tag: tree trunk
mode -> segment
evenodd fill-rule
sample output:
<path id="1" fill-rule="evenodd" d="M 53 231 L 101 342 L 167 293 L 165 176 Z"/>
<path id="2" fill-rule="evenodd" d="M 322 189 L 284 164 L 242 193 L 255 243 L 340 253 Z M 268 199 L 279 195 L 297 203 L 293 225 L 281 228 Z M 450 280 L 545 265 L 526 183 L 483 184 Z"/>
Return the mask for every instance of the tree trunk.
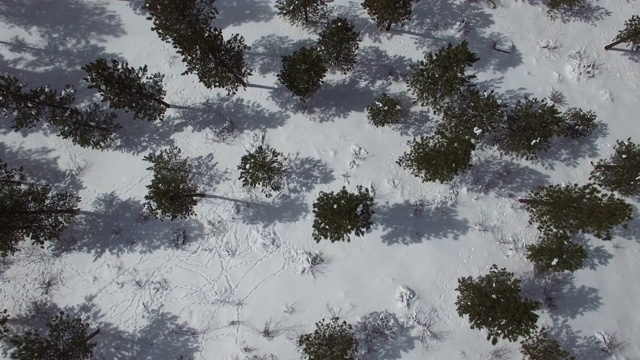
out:
<path id="1" fill-rule="evenodd" d="M 100 331 L 100 329 L 96 329 L 95 331 L 90 334 L 86 337 L 85 342 L 89 342 L 92 338 L 98 335 Z"/>
<path id="2" fill-rule="evenodd" d="M 164 106 L 168 108 L 171 108 L 171 105 L 167 103 L 161 99 L 153 97 L 152 97 L 149 99 L 155 102 L 159 103 Z"/>
<path id="3" fill-rule="evenodd" d="M 180 196 L 181 197 L 202 197 L 202 198 L 206 197 L 206 194 L 202 193 L 194 193 L 192 194 L 188 194 Z"/>
<path id="4" fill-rule="evenodd" d="M 305 22 L 309 22 L 308 12 L 306 4 L 303 4 L 303 9 Z"/>
<path id="5" fill-rule="evenodd" d="M 605 164 L 600 164 L 598 165 L 594 165 L 594 169 L 600 170 L 613 169 L 624 169 L 624 166 Z"/>
<path id="6" fill-rule="evenodd" d="M 392 20 L 389 20 L 385 29 L 386 31 L 390 31 L 391 29 L 392 24 Z"/>
<path id="7" fill-rule="evenodd" d="M 520 199 L 518 200 L 520 203 L 527 204 L 531 205 L 536 203 L 537 201 L 533 199 Z"/>
<path id="8" fill-rule="evenodd" d="M 20 185 L 24 183 L 21 181 L 5 180 L 0 180 L 0 183 L 15 184 L 17 184 Z"/>
<path id="9" fill-rule="evenodd" d="M 640 35 L 640 33 L 632 33 L 627 36 L 620 39 L 609 44 L 604 47 L 605 50 L 608 50 L 613 47 L 626 41 L 635 36 Z"/>

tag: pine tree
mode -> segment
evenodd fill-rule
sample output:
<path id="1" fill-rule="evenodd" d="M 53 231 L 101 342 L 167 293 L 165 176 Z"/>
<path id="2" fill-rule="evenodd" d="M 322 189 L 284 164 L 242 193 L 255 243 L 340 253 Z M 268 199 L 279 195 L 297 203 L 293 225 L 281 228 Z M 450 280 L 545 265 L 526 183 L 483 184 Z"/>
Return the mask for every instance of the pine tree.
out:
<path id="1" fill-rule="evenodd" d="M 313 205 L 313 212 L 315 216 L 313 224 L 313 238 L 317 243 L 326 238 L 332 242 L 341 241 L 350 241 L 349 234 L 353 232 L 357 236 L 363 236 L 366 231 L 370 230 L 373 224 L 371 218 L 374 213 L 372 209 L 374 204 L 373 197 L 369 189 L 365 189 L 361 186 L 357 186 L 357 193 L 349 193 L 344 186 L 338 193 L 332 193 L 321 192 Z"/>
<path id="2" fill-rule="evenodd" d="M 595 129 L 597 125 L 596 122 L 596 114 L 592 111 L 585 111 L 579 108 L 568 108 L 562 115 L 563 121 L 561 128 L 561 132 L 563 136 L 576 139 L 590 135 Z"/>
<path id="3" fill-rule="evenodd" d="M 298 340 L 298 345 L 301 349 L 304 357 L 310 360 L 354 360 L 358 349 L 358 342 L 352 329 L 352 326 L 345 321 L 340 322 L 338 318 L 334 318 L 329 322 L 321 321 L 316 323 L 316 328 L 313 333 L 301 335 Z"/>
<path id="4" fill-rule="evenodd" d="M 271 197 L 273 192 L 279 192 L 282 188 L 282 181 L 285 175 L 285 169 L 283 163 L 285 159 L 283 154 L 268 146 L 259 145 L 254 151 L 242 156 L 240 165 L 238 167 L 240 174 L 239 178 L 242 182 L 243 187 L 249 187 L 254 188 L 260 186 L 266 197 Z"/>
<path id="5" fill-rule="evenodd" d="M 520 280 L 514 277 L 513 273 L 507 272 L 505 268 L 500 269 L 494 264 L 491 268 L 489 274 L 474 279 L 470 277 L 463 277 L 458 279 L 458 286 L 455 290 L 459 292 L 456 302 L 457 310 L 459 317 L 468 316 L 472 329 L 488 330 L 487 340 L 491 340 L 494 346 L 500 337 L 509 341 L 516 341 L 520 337 L 526 337 L 535 331 L 538 315 L 534 312 L 540 308 L 540 302 L 523 298 L 520 292 Z"/>
<path id="6" fill-rule="evenodd" d="M 290 55 L 282 56 L 282 70 L 277 74 L 278 81 L 282 84 L 294 95 L 305 101 L 312 97 L 320 88 L 327 70 L 323 57 L 316 47 L 309 48 L 303 47 Z"/>
<path id="7" fill-rule="evenodd" d="M 556 340 L 550 337 L 550 336 L 544 327 L 542 327 L 537 334 L 528 338 L 521 342 L 521 353 L 524 357 L 525 360 L 576 360 L 576 358 L 562 348 Z"/>
<path id="8" fill-rule="evenodd" d="M 225 89 L 231 94 L 235 93 L 240 86 L 246 89 L 247 79 L 251 74 L 244 58 L 245 52 L 249 47 L 244 44 L 244 38 L 237 34 L 233 35 L 230 39 L 224 40 L 221 29 L 209 26 L 211 22 L 219 12 L 213 6 L 214 0 L 188 0 L 184 1 L 164 0 L 145 0 L 144 8 L 149 11 L 149 20 L 154 20 L 152 30 L 156 31 L 163 41 L 171 43 L 182 57 L 188 69 L 183 74 L 196 74 L 202 84 L 209 88 L 216 87 Z"/>
<path id="9" fill-rule="evenodd" d="M 550 140 L 554 137 L 562 135 L 564 120 L 562 115 L 555 105 L 546 103 L 546 101 L 535 98 L 525 98 L 524 101 L 519 100 L 513 108 L 508 110 L 506 118 L 495 141 L 499 149 L 504 153 L 532 160 L 536 158 L 536 154 L 541 151 L 547 151 L 550 147 Z"/>
<path id="10" fill-rule="evenodd" d="M 7 326 L 8 319 L 10 315 L 9 316 L 8 311 L 9 310 L 5 309 L 1 311 L 0 312 L 0 340 L 4 339 L 7 335 L 9 332 L 9 330 Z"/>
<path id="11" fill-rule="evenodd" d="M 390 31 L 393 25 L 401 26 L 405 21 L 409 20 L 412 14 L 412 10 L 414 3 L 416 3 L 420 0 L 364 0 L 362 5 L 369 15 L 375 22 L 378 28 L 386 31 Z"/>
<path id="12" fill-rule="evenodd" d="M 459 173 L 471 167 L 471 155 L 476 146 L 468 135 L 455 133 L 451 134 L 436 133 L 435 135 L 425 136 L 409 141 L 410 151 L 402 155 L 397 162 L 401 167 L 411 171 L 412 175 L 420 178 L 425 182 L 437 181 L 443 183 L 451 180 Z"/>
<path id="13" fill-rule="evenodd" d="M 46 324 L 49 330 L 47 336 L 45 337 L 35 332 L 28 331 L 24 334 L 15 336 L 10 339 L 10 343 L 15 347 L 11 353 L 11 359 L 22 360 L 85 360 L 91 358 L 93 354 L 93 350 L 96 344 L 89 341 L 99 333 L 98 329 L 87 336 L 87 331 L 89 327 L 88 323 L 83 322 L 81 318 L 73 318 L 63 312 L 62 312 Z"/>
<path id="14" fill-rule="evenodd" d="M 181 152 L 179 148 L 172 146 L 171 148 L 162 150 L 158 153 L 150 153 L 142 159 L 154 164 L 146 170 L 153 170 L 153 178 L 151 184 L 147 186 L 148 193 L 145 197 L 145 207 L 151 213 L 162 220 L 169 217 L 172 221 L 177 218 L 186 218 L 195 214 L 194 209 L 198 202 L 198 198 L 202 198 L 207 195 L 199 192 L 193 176 L 192 169 L 187 159 L 180 157 Z"/>
<path id="15" fill-rule="evenodd" d="M 418 61 L 417 64 L 411 66 L 413 70 L 413 74 L 409 82 L 409 86 L 412 92 L 422 106 L 430 107 L 436 113 L 440 113 L 447 103 L 455 100 L 457 95 L 466 87 L 472 85 L 471 80 L 475 78 L 475 75 L 465 75 L 465 68 L 471 66 L 480 59 L 479 57 L 468 49 L 468 42 L 464 41 L 454 47 L 450 42 L 446 47 L 440 48 L 437 53 L 430 53 L 425 56 L 425 60 Z"/>
<path id="16" fill-rule="evenodd" d="M 67 227 L 70 222 L 79 212 L 77 205 L 80 199 L 70 193 L 53 193 L 50 185 L 45 184 L 27 183 L 21 169 L 8 169 L 6 165 L 0 161 L 0 255 L 6 256 L 15 252 L 19 243 L 28 238 L 34 243 L 42 246 L 45 242 L 58 237 L 61 232 Z"/>
<path id="17" fill-rule="evenodd" d="M 287 21 L 293 25 L 302 23 L 317 22 L 327 17 L 329 12 L 327 4 L 328 0 L 276 0 L 276 4 L 275 6 L 281 16 Z"/>
<path id="18" fill-rule="evenodd" d="M 324 58 L 327 66 L 342 72 L 345 74 L 354 69 L 357 59 L 356 53 L 359 47 L 359 43 L 360 33 L 354 29 L 356 27 L 345 18 L 339 17 L 328 22 L 320 33 L 317 48 Z"/>
<path id="19" fill-rule="evenodd" d="M 621 225 L 626 228 L 628 223 L 632 218 L 632 206 L 610 194 L 601 195 L 600 190 L 592 184 L 580 185 L 551 185 L 539 187 L 530 193 L 528 198 L 518 200 L 526 205 L 531 217 L 530 224 L 537 223 L 539 229 L 544 233 L 551 233 L 558 231 L 590 233 L 603 240 L 611 240 L 611 231 L 614 226 Z"/>
<path id="20" fill-rule="evenodd" d="M 593 181 L 600 186 L 612 191 L 616 191 L 625 196 L 636 196 L 640 195 L 640 145 L 633 143 L 629 137 L 626 142 L 618 140 L 614 148 L 614 153 L 609 160 L 599 160 L 592 171 L 589 179 Z"/>
<path id="21" fill-rule="evenodd" d="M 163 100 L 166 93 L 162 85 L 163 75 L 159 73 L 154 73 L 147 75 L 148 69 L 146 65 L 137 69 L 129 66 L 127 62 L 121 63 L 112 58 L 110 65 L 106 59 L 101 58 L 81 68 L 88 74 L 84 80 L 90 83 L 89 89 L 95 88 L 102 94 L 102 101 L 108 101 L 111 109 L 124 109 L 133 113 L 135 119 L 145 119 L 151 121 L 162 120 L 166 109 L 171 106 Z"/>
<path id="22" fill-rule="evenodd" d="M 388 95 L 384 93 L 375 99 L 373 103 L 366 108 L 366 114 L 367 118 L 371 124 L 377 127 L 396 124 L 400 121 L 405 112 L 402 106 L 400 99 Z"/>
<path id="23" fill-rule="evenodd" d="M 112 112 L 105 112 L 96 103 L 92 104 L 82 111 L 71 105 L 75 102 L 75 89 L 69 84 L 59 93 L 47 86 L 24 91 L 27 84 L 21 83 L 17 78 L 0 75 L 0 106 L 3 110 L 3 115 L 7 117 L 13 116 L 14 125 L 11 127 L 17 131 L 22 129 L 34 127 L 39 121 L 45 121 L 59 128 L 59 136 L 63 138 L 69 138 L 76 144 L 83 147 L 103 148 L 113 141 L 113 134 L 122 127 L 115 123 L 116 114 Z"/>
<path id="24" fill-rule="evenodd" d="M 573 272 L 581 268 L 588 257 L 588 253 L 583 246 L 572 241 L 570 236 L 564 232 L 552 232 L 554 233 L 543 234 L 541 240 L 536 244 L 526 246 L 527 253 L 526 254 L 527 259 L 535 264 L 540 270 L 545 271 L 559 272 L 566 271 Z"/>
<path id="25" fill-rule="evenodd" d="M 447 103 L 442 110 L 442 123 L 437 127 L 441 132 L 449 134 L 462 134 L 470 136 L 476 140 L 480 140 L 485 136 L 495 131 L 505 121 L 506 113 L 505 109 L 506 105 L 502 104 L 496 97 L 492 91 L 488 92 L 482 92 L 472 87 L 468 87 L 461 90 L 455 97 L 453 101 Z"/>
<path id="26" fill-rule="evenodd" d="M 625 28 L 619 32 L 612 43 L 604 47 L 606 51 L 614 46 L 624 42 L 631 46 L 631 48 L 634 52 L 640 50 L 640 16 L 634 14 L 629 20 L 625 21 Z"/>

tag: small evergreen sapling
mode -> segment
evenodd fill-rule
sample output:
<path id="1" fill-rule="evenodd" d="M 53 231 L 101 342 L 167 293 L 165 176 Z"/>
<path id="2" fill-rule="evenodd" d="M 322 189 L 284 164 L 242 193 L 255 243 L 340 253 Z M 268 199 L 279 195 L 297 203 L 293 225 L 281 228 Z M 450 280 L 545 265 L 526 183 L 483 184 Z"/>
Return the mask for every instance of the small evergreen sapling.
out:
<path id="1" fill-rule="evenodd" d="M 446 46 L 439 49 L 437 53 L 430 53 L 426 55 L 424 59 L 411 66 L 413 71 L 412 77 L 409 81 L 409 86 L 412 92 L 422 106 L 430 107 L 435 113 L 440 113 L 446 104 L 455 99 L 458 94 L 466 87 L 471 85 L 471 80 L 475 78 L 475 75 L 465 75 L 465 68 L 471 66 L 480 59 L 478 56 L 469 50 L 467 41 L 464 41 L 454 47 L 451 43 Z"/>
<path id="2" fill-rule="evenodd" d="M 550 336 L 544 327 L 542 327 L 537 334 L 528 338 L 521 342 L 521 347 L 520 351 L 525 360 L 576 360 L 576 358 L 562 348 L 557 341 Z"/>
<path id="3" fill-rule="evenodd" d="M 569 109 L 562 114 L 563 119 L 563 123 L 561 127 L 561 132 L 563 136 L 575 139 L 588 136 L 594 131 L 597 126 L 596 121 L 596 114 L 592 111 L 585 111 L 579 108 L 574 107 Z"/>
<path id="4" fill-rule="evenodd" d="M 401 26 L 405 21 L 409 20 L 412 14 L 412 10 L 414 3 L 416 3 L 420 0 L 364 0 L 362 5 L 369 15 L 375 22 L 378 28 L 386 31 L 390 31 L 393 25 Z"/>
<path id="5" fill-rule="evenodd" d="M 588 253 L 583 246 L 572 241 L 570 236 L 564 232 L 556 232 L 548 234 L 543 234 L 542 239 L 536 244 L 526 246 L 527 251 L 526 256 L 528 260 L 536 264 L 539 269 L 545 272 L 549 271 L 556 272 L 568 271 L 573 272 L 581 268 L 588 257 Z"/>
<path id="6" fill-rule="evenodd" d="M 73 318 L 62 312 L 46 324 L 49 330 L 46 338 L 36 332 L 27 331 L 24 335 L 17 335 L 11 338 L 10 343 L 15 347 L 11 353 L 11 359 L 20 360 L 32 360 L 36 359 L 41 360 L 57 359 L 72 360 L 85 360 L 91 358 L 93 354 L 93 350 L 96 344 L 89 341 L 98 334 L 100 330 L 96 330 L 87 336 L 87 331 L 89 327 L 88 323 L 83 322 L 81 318 Z"/>
<path id="7" fill-rule="evenodd" d="M 198 202 L 198 198 L 202 198 L 207 195 L 199 192 L 198 188 L 194 180 L 191 166 L 186 159 L 180 156 L 181 150 L 173 145 L 170 149 L 161 150 L 159 153 L 150 153 L 142 159 L 154 164 L 146 170 L 153 170 L 153 178 L 151 184 L 147 186 L 149 191 L 145 198 L 145 206 L 149 212 L 162 220 L 169 217 L 172 221 L 177 218 L 186 218 L 195 214 L 194 209 Z"/>
<path id="8" fill-rule="evenodd" d="M 317 22 L 321 20 L 327 16 L 329 11 L 328 12 L 327 0 L 277 0 L 275 6 L 280 16 L 293 25 L 304 23 L 309 23 L 310 21 Z"/>
<path id="9" fill-rule="evenodd" d="M 395 124 L 399 123 L 405 111 L 402 106 L 400 99 L 388 95 L 384 93 L 377 97 L 366 109 L 366 115 L 369 122 L 374 126 L 378 127 Z"/>
<path id="10" fill-rule="evenodd" d="M 366 231 L 370 230 L 373 224 L 371 219 L 374 212 L 372 208 L 374 204 L 373 197 L 369 189 L 365 189 L 361 186 L 357 186 L 357 193 L 349 193 L 344 186 L 338 193 L 332 193 L 321 192 L 313 205 L 313 212 L 315 216 L 313 224 L 313 238 L 317 243 L 326 238 L 332 242 L 341 241 L 350 241 L 349 235 L 353 233 L 357 236 L 363 236 Z"/>
<path id="11" fill-rule="evenodd" d="M 324 58 L 327 66 L 342 72 L 346 74 L 354 68 L 356 63 L 356 52 L 359 47 L 359 41 L 360 33 L 356 31 L 354 25 L 349 22 L 346 18 L 339 17 L 328 22 L 320 33 L 320 37 L 317 44 L 317 48 Z"/>
<path id="12" fill-rule="evenodd" d="M 555 105 L 546 103 L 546 101 L 535 98 L 525 98 L 524 101 L 519 100 L 513 108 L 508 110 L 506 118 L 495 141 L 501 151 L 505 153 L 531 160 L 535 159 L 538 152 L 550 149 L 550 139 L 562 134 L 564 121 L 565 120 L 560 112 Z"/>
<path id="13" fill-rule="evenodd" d="M 268 146 L 259 145 L 254 151 L 242 156 L 240 165 L 238 167 L 240 174 L 239 178 L 242 182 L 243 187 L 249 187 L 254 188 L 260 186 L 266 197 L 271 197 L 273 192 L 279 192 L 282 188 L 282 184 L 285 174 L 285 169 L 283 163 L 285 159 L 283 154 Z"/>
<path id="14" fill-rule="evenodd" d="M 98 90 L 102 96 L 102 101 L 108 101 L 111 109 L 124 109 L 128 112 L 132 111 L 135 119 L 145 119 L 151 121 L 162 120 L 165 110 L 171 106 L 163 100 L 166 93 L 162 85 L 163 75 L 159 73 L 147 74 L 148 69 L 146 65 L 137 69 L 129 66 L 127 62 L 120 62 L 112 58 L 110 65 L 106 59 L 100 58 L 82 67 L 88 75 L 84 80 L 90 83 L 89 89 L 94 88 Z"/>
<path id="15" fill-rule="evenodd" d="M 352 329 L 352 326 L 345 321 L 340 322 L 338 318 L 334 318 L 328 323 L 324 319 L 316 323 L 316 330 L 312 333 L 301 335 L 298 340 L 298 346 L 300 347 L 304 357 L 309 360 L 354 360 L 358 349 L 358 342 Z"/>
<path id="16" fill-rule="evenodd" d="M 320 88 L 327 71 L 322 54 L 314 47 L 309 48 L 303 47 L 289 55 L 282 56 L 282 69 L 277 75 L 278 81 L 288 89 L 293 95 L 299 97 L 303 102 L 312 97 Z"/>
<path id="17" fill-rule="evenodd" d="M 631 46 L 631 48 L 634 52 L 640 50 L 640 16 L 634 14 L 629 20 L 625 21 L 625 28 L 619 32 L 612 43 L 604 47 L 605 50 L 608 50 L 614 46 L 624 42 Z"/>
<path id="18" fill-rule="evenodd" d="M 495 131 L 505 121 L 506 111 L 505 112 L 506 105 L 502 104 L 496 97 L 493 92 L 483 92 L 471 87 L 466 87 L 453 100 L 445 105 L 442 112 L 442 122 L 439 126 L 440 131 L 449 134 L 460 134 L 468 135 L 478 140 Z"/>
<path id="19" fill-rule="evenodd" d="M 463 277 L 458 279 L 458 286 L 455 290 L 459 292 L 456 302 L 458 316 L 468 316 L 472 329 L 488 330 L 487 340 L 491 340 L 492 345 L 495 345 L 500 337 L 509 341 L 516 341 L 520 337 L 527 337 L 535 331 L 538 315 L 534 312 L 541 307 L 539 302 L 523 298 L 520 292 L 520 280 L 514 277 L 513 273 L 507 272 L 505 268 L 500 269 L 494 264 L 491 268 L 489 274 L 474 279 L 470 277 Z"/>
<path id="20" fill-rule="evenodd" d="M 536 223 L 542 233 L 552 233 L 556 231 L 564 231 L 570 233 L 590 233 L 603 240 L 611 240 L 611 231 L 615 225 L 621 225 L 626 229 L 628 221 L 632 220 L 632 206 L 611 194 L 601 194 L 600 190 L 592 184 L 580 185 L 551 185 L 539 187 L 530 193 L 528 198 L 518 200 L 526 205 L 531 217 L 530 224 Z"/>
<path id="21" fill-rule="evenodd" d="M 437 181 L 443 183 L 451 180 L 459 173 L 471 167 L 471 154 L 475 149 L 475 145 L 470 137 L 464 134 L 450 134 L 436 133 L 435 135 L 425 136 L 421 136 L 418 140 L 414 139 L 408 143 L 411 148 L 409 152 L 402 155 L 397 162 L 401 167 L 411 171 L 412 175 L 419 177 L 425 182 Z"/>
<path id="22" fill-rule="evenodd" d="M 590 179 L 600 186 L 612 191 L 616 191 L 625 196 L 636 196 L 640 195 L 640 145 L 633 143 L 629 137 L 626 142 L 618 140 L 614 148 L 614 153 L 609 160 L 599 160 L 593 169 L 590 175 Z"/>

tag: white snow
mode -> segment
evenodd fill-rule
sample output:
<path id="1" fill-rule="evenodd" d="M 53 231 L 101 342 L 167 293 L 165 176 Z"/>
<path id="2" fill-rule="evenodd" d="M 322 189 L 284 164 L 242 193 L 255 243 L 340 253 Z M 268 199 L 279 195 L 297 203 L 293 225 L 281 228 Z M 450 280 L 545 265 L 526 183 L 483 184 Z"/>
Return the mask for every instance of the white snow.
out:
<path id="1" fill-rule="evenodd" d="M 194 75 L 181 76 L 185 68 L 171 45 L 161 42 L 135 1 L 59 0 L 46 2 L 13 1 L 17 9 L 0 14 L 0 63 L 5 71 L 33 87 L 50 85 L 60 91 L 67 83 L 76 85 L 78 102 L 98 98 L 94 91 L 86 89 L 80 67 L 100 57 L 126 59 L 130 65 L 165 74 L 166 101 L 174 105 L 161 124 L 146 123 L 121 112 L 121 140 L 113 149 L 102 151 L 81 148 L 55 136 L 55 130 L 38 128 L 21 133 L 2 126 L 0 158 L 12 167 L 23 166 L 29 177 L 81 195 L 81 213 L 54 248 L 45 250 L 25 244 L 22 251 L 10 258 L 2 275 L 1 301 L 13 318 L 25 317 L 34 300 L 51 302 L 56 308 L 84 316 L 94 329 L 100 328 L 94 355 L 99 359 L 184 359 L 215 360 L 250 359 L 300 359 L 295 342 L 300 334 L 313 331 L 315 322 L 336 314 L 351 323 L 363 326 L 362 319 L 392 320 L 395 337 L 390 338 L 385 359 L 478 359 L 493 350 L 485 332 L 469 328 L 469 321 L 456 314 L 457 278 L 486 274 L 493 263 L 523 277 L 524 291 L 534 297 L 542 292 L 522 249 L 539 238 L 517 200 L 539 184 L 587 183 L 592 161 L 611 156 L 607 145 L 622 139 L 640 140 L 638 89 L 640 66 L 622 43 L 615 52 L 602 50 L 629 16 L 640 13 L 638 1 L 599 0 L 593 21 L 551 21 L 542 2 L 499 0 L 495 10 L 483 5 L 484 1 L 441 1 L 442 11 L 434 11 L 430 1 L 417 2 L 413 19 L 393 32 L 378 31 L 356 0 L 335 0 L 330 4 L 355 21 L 363 39 L 359 49 L 380 51 L 376 58 L 359 64 L 352 74 L 331 73 L 306 110 L 296 105 L 276 82 L 280 56 L 290 54 L 301 43 L 318 38 L 309 28 L 289 25 L 276 15 L 275 1 L 216 2 L 220 13 L 216 20 L 226 36 L 239 32 L 252 49 L 248 59 L 254 70 L 249 87 L 230 97 L 222 89 L 207 90 Z M 364 110 L 381 92 L 411 96 L 406 84 L 389 80 L 386 59 L 399 69 L 450 42 L 456 44 L 465 39 L 482 60 L 470 68 L 483 90 L 494 90 L 507 104 L 526 95 L 545 98 L 550 83 L 566 96 L 566 105 L 594 111 L 607 127 L 596 136 L 564 143 L 555 142 L 539 163 L 505 157 L 488 145 L 474 151 L 474 167 L 449 184 L 423 183 L 395 163 L 409 140 L 433 123 L 427 109 L 414 105 L 413 111 L 424 112 L 425 128 L 376 128 L 368 124 Z M 633 344 L 624 350 L 625 359 L 640 358 L 640 315 L 637 311 L 640 239 L 638 219 L 627 230 L 617 229 L 610 243 L 588 236 L 589 265 L 566 278 L 555 310 L 539 310 L 539 324 L 557 330 L 562 344 L 579 359 L 600 358 L 595 333 L 607 332 Z M 207 196 L 198 204 L 194 218 L 160 222 L 150 217 L 142 207 L 151 175 L 142 158 L 151 151 L 176 144 L 194 165 Z M 330 192 L 376 183 L 374 229 L 361 237 L 352 236 L 349 244 L 312 241 L 312 204 L 320 191 Z M 238 179 L 240 158 L 256 143 L 255 137 L 293 159 L 286 193 L 266 199 L 244 189 Z M 329 261 L 314 270 L 301 262 L 306 251 L 324 253 Z M 221 139 L 215 135 L 223 117 L 233 125 L 234 136 Z M 504 37 L 513 42 L 510 54 L 494 51 L 493 40 Z M 45 295 L 41 285 L 43 275 L 59 273 L 59 281 Z M 484 215 L 491 231 L 474 231 L 473 225 Z M 518 355 L 518 343 L 500 342 Z M 8 46 L 19 39 L 23 47 Z M 87 164 L 81 172 L 73 164 Z"/>

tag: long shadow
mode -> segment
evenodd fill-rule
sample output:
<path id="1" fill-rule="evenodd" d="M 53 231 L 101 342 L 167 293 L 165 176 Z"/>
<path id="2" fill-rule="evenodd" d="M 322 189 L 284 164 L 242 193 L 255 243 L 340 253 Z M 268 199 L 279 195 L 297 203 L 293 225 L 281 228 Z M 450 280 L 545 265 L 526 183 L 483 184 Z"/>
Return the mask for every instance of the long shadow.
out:
<path id="1" fill-rule="evenodd" d="M 557 339 L 562 348 L 569 352 L 578 359 L 585 360 L 606 360 L 611 359 L 611 356 L 602 351 L 597 343 L 597 339 L 592 335 L 582 335 L 582 331 L 574 331 L 568 323 L 568 319 L 556 318 L 552 318 L 553 325 L 547 329 L 554 339 Z"/>
<path id="2" fill-rule="evenodd" d="M 436 209 L 416 211 L 416 205 L 411 203 L 408 200 L 402 203 L 386 204 L 376 206 L 374 218 L 374 222 L 378 224 L 385 233 L 381 238 L 383 242 L 389 245 L 398 244 L 409 244 L 418 243 L 426 240 L 443 239 L 448 238 L 456 240 L 462 235 L 466 234 L 470 230 L 469 221 L 466 219 L 460 219 L 456 209 L 451 207 L 443 207 Z"/>
<path id="3" fill-rule="evenodd" d="M 594 241 L 599 241 L 601 240 L 593 239 L 589 240 L 582 234 L 573 235 L 573 240 L 584 247 L 588 254 L 588 257 L 583 264 L 583 268 L 587 268 L 595 271 L 598 266 L 607 266 L 613 258 L 613 255 L 606 249 L 604 245 L 593 244 Z"/>
<path id="4" fill-rule="evenodd" d="M 335 177 L 332 170 L 323 162 L 321 160 L 310 157 L 302 157 L 298 154 L 295 154 L 289 161 L 287 176 L 287 189 L 293 194 L 300 194 L 307 193 L 313 190 L 316 185 L 327 184 L 335 180 Z"/>
<path id="5" fill-rule="evenodd" d="M 415 342 L 419 339 L 412 335 L 409 327 L 403 326 L 393 314 L 385 311 L 382 312 L 374 311 L 363 316 L 357 323 L 353 325 L 355 336 L 358 341 L 358 356 L 355 358 L 368 359 L 393 360 L 400 359 L 407 353 L 415 348 Z"/>
<path id="6" fill-rule="evenodd" d="M 248 201 L 235 203 L 235 211 L 239 219 L 248 224 L 255 225 L 259 224 L 266 228 L 275 222 L 284 223 L 290 223 L 298 221 L 309 213 L 309 207 L 302 197 L 283 193 L 273 199 L 271 203 L 266 203 L 250 202 Z"/>
<path id="7" fill-rule="evenodd" d="M 626 201 L 632 204 L 632 220 L 628 222 L 626 229 L 622 226 L 615 226 L 611 232 L 614 238 L 619 237 L 626 239 L 636 240 L 636 241 L 640 242 L 640 212 L 636 202 L 636 207 L 632 202 Z"/>
<path id="8" fill-rule="evenodd" d="M 376 46 L 366 46 L 360 48 L 357 53 L 357 62 L 355 67 L 348 76 L 359 80 L 368 86 L 379 88 L 388 86 L 394 83 L 404 82 L 408 80 L 411 74 L 411 59 L 400 55 L 395 55 L 391 56 L 385 51 Z"/>
<path id="9" fill-rule="evenodd" d="M 584 7 L 573 10 L 567 9 L 557 10 L 553 13 L 554 18 L 566 23 L 577 21 L 583 22 L 594 25 L 598 21 L 604 20 L 604 19 L 612 14 L 610 11 L 590 1 Z"/>
<path id="10" fill-rule="evenodd" d="M 247 57 L 247 62 L 250 68 L 256 70 L 259 74 L 263 75 L 280 71 L 282 60 L 282 56 L 289 55 L 294 51 L 304 46 L 309 47 L 315 45 L 315 40 L 310 39 L 294 40 L 287 36 L 273 34 L 269 34 L 261 37 L 252 43 L 250 51 L 246 51 Z"/>
<path id="11" fill-rule="evenodd" d="M 118 255 L 133 252 L 143 254 L 150 253 L 158 249 L 163 249 L 175 247 L 173 241 L 177 232 L 184 230 L 187 239 L 204 237 L 204 225 L 195 219 L 179 219 L 172 221 L 159 221 L 144 211 L 143 204 L 136 200 L 130 199 L 122 200 L 114 192 L 101 194 L 94 202 L 92 212 L 83 212 L 75 218 L 70 227 L 63 232 L 60 240 L 52 242 L 52 251 L 57 254 L 69 251 L 92 253 L 96 260 L 106 253 Z"/>
<path id="12" fill-rule="evenodd" d="M 607 124 L 599 121 L 596 128 L 593 133 L 586 137 L 578 139 L 560 137 L 551 140 L 551 148 L 547 151 L 539 152 L 534 162 L 538 162 L 546 168 L 554 170 L 554 162 L 557 161 L 569 166 L 576 167 L 582 164 L 582 160 L 586 158 L 595 158 L 599 156 L 599 149 L 596 142 L 600 138 L 605 138 L 609 133 Z"/>
<path id="13" fill-rule="evenodd" d="M 256 22 L 268 22 L 276 16 L 275 8 L 271 5 L 271 1 L 265 0 L 234 0 L 232 1 L 220 1 L 215 3 L 215 7 L 219 10 L 219 14 L 213 21 L 212 25 L 223 29 L 229 26 L 238 26 L 245 23 Z"/>

